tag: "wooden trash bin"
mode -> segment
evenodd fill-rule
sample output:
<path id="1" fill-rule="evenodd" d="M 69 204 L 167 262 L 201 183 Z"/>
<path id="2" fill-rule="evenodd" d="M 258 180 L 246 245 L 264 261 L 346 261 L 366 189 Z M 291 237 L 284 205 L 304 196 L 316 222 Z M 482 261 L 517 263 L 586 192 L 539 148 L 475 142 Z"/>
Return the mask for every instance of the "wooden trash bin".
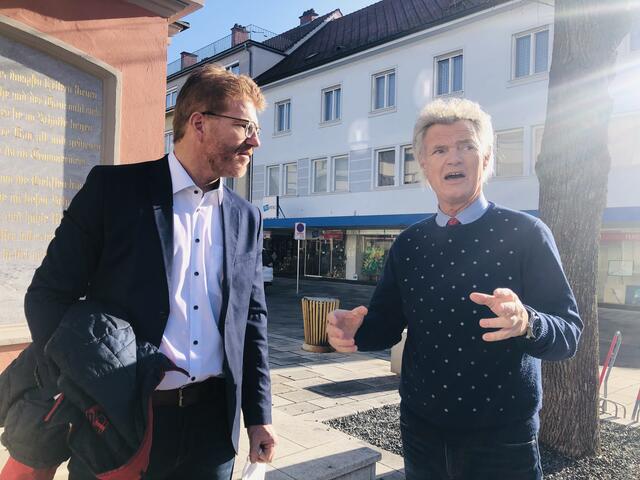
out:
<path id="1" fill-rule="evenodd" d="M 319 297 L 303 297 L 301 301 L 302 305 L 304 328 L 304 342 L 302 348 L 303 350 L 318 353 L 329 352 L 333 350 L 328 343 L 326 328 L 326 318 L 328 313 L 333 310 L 339 308 L 340 304 L 340 300 L 335 298 Z"/>

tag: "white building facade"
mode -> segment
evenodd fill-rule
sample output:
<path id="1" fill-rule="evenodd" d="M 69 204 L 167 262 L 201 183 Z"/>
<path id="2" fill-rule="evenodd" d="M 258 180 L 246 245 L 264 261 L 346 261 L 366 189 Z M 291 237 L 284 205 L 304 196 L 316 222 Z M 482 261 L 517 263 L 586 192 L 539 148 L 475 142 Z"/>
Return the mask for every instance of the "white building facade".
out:
<path id="1" fill-rule="evenodd" d="M 301 271 L 307 276 L 376 282 L 392 240 L 406 227 L 437 210 L 435 195 L 423 184 L 410 146 L 414 120 L 423 106 L 436 97 L 460 96 L 479 102 L 492 117 L 496 136 L 496 172 L 484 189 L 489 200 L 511 208 L 537 213 L 538 183 L 534 168 L 541 141 L 546 109 L 548 78 L 553 40 L 553 7 L 543 3 L 515 0 L 480 9 L 385 42 L 341 58 L 273 80 L 267 77 L 258 78 L 269 105 L 261 116 L 262 146 L 255 152 L 251 200 L 261 207 L 265 198 L 279 197 L 280 218 L 265 220 L 266 245 L 277 253 L 276 272 L 284 275 L 295 273 L 294 221 L 307 223 L 307 239 L 303 244 Z M 633 86 L 640 78 L 640 43 L 635 32 L 620 45 L 617 76 L 610 90 L 616 102 L 609 135 L 612 160 L 607 207 L 603 221 L 598 288 L 599 302 L 618 304 L 640 304 L 640 153 L 640 94 Z"/>

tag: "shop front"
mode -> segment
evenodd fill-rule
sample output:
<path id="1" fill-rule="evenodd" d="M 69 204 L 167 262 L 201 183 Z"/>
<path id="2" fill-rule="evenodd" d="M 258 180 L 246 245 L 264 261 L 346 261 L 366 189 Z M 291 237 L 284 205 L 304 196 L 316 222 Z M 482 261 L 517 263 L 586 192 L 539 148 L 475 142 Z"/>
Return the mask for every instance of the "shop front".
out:
<path id="1" fill-rule="evenodd" d="M 640 308 L 640 228 L 621 228 L 619 229 L 603 229 L 601 233 L 598 270 L 597 297 L 599 303 L 618 305 L 623 305 Z"/>
<path id="2" fill-rule="evenodd" d="M 392 229 L 346 230 L 313 228 L 308 230 L 306 239 L 300 242 L 300 275 L 307 277 L 361 281 L 374 284 L 381 275 L 391 245 L 402 229 Z M 265 248 L 274 258 L 274 271 L 277 276 L 296 276 L 297 241 L 293 239 L 293 232 L 289 230 L 272 230 L 265 233 Z"/>
<path id="3" fill-rule="evenodd" d="M 391 228 L 361 227 L 327 228 L 307 226 L 306 240 L 300 241 L 300 277 L 334 279 L 375 284 L 382 274 L 390 247 L 405 227 L 397 224 Z M 601 304 L 631 308 L 640 308 L 640 227 L 622 226 L 618 228 L 607 227 L 606 223 L 601 233 L 597 280 L 597 302 Z M 265 246 L 275 259 L 274 270 L 276 276 L 296 276 L 297 242 L 293 237 L 293 227 L 265 229 Z M 412 223 L 417 219 L 409 218 L 401 220 Z"/>

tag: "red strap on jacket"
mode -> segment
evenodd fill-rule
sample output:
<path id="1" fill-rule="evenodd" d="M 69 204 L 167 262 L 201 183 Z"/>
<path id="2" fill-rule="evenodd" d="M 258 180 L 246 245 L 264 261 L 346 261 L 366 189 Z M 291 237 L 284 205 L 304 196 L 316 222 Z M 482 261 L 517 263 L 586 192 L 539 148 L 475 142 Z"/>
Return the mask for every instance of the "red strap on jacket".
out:
<path id="1" fill-rule="evenodd" d="M 142 442 L 138 450 L 130 460 L 124 465 L 114 470 L 97 475 L 97 479 L 102 480 L 129 480 L 142 478 L 143 473 L 148 469 L 153 433 L 153 408 L 151 395 L 149 396 L 148 403 L 148 408 L 146 428 Z"/>
<path id="2" fill-rule="evenodd" d="M 24 464 L 10 457 L 0 473 L 0 480 L 52 480 L 58 467 L 45 468 L 41 469 L 35 469 Z"/>

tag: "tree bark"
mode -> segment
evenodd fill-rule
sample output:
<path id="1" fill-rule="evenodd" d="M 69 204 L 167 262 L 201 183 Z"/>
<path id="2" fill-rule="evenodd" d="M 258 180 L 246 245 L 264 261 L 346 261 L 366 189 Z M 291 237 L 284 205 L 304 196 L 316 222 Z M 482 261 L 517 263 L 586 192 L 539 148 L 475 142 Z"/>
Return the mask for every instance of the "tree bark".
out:
<path id="1" fill-rule="evenodd" d="M 616 50 L 629 27 L 629 0 L 556 0 L 552 62 L 549 74 L 547 113 L 540 154 L 535 168 L 540 184 L 539 209 L 541 218 L 551 229 L 556 239 L 566 274 L 573 289 L 584 326 L 577 356 L 565 362 L 542 362 L 544 405 L 541 414 L 541 441 L 568 456 L 577 457 L 597 454 L 599 450 L 598 403 L 598 325 L 596 295 L 596 285 L 599 239 L 602 216 L 606 203 L 608 175 L 611 161 L 608 149 L 608 127 L 612 104 L 608 89 L 616 61 Z"/>

